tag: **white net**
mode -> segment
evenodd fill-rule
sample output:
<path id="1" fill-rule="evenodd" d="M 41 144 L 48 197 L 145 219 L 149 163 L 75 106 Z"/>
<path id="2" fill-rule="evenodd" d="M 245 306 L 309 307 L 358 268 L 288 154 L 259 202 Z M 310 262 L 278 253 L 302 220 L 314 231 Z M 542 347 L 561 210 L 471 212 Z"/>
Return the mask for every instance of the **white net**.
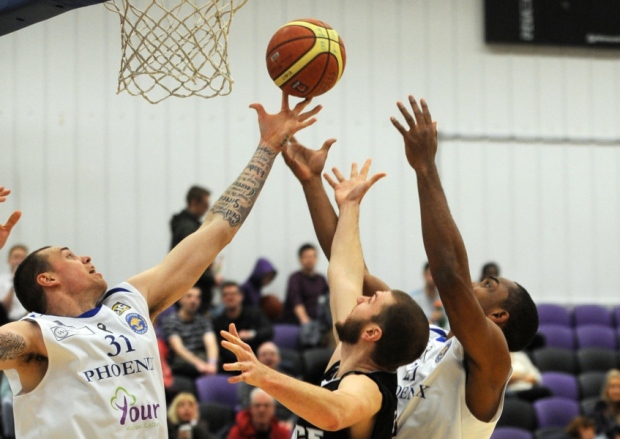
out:
<path id="1" fill-rule="evenodd" d="M 247 0 L 112 0 L 105 3 L 108 9 L 119 14 L 121 25 L 121 36 L 122 54 L 117 93 L 125 91 L 135 96 L 142 96 L 151 103 L 158 103 L 170 96 L 181 97 L 198 96 L 206 98 L 230 94 L 233 82 L 228 63 L 228 33 L 234 13 L 245 4 Z"/>

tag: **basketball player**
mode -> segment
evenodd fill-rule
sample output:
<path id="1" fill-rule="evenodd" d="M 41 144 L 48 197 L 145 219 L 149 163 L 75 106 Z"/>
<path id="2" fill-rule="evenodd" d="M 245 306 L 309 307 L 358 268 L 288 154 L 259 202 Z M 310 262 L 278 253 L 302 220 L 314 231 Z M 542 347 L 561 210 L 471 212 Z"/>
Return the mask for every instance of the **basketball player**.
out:
<path id="1" fill-rule="evenodd" d="M 407 159 L 416 172 L 422 220 L 423 239 L 432 274 L 450 322 L 451 334 L 440 333 L 441 328 L 433 328 L 426 350 L 419 360 L 398 369 L 398 438 L 489 438 L 502 410 L 505 387 L 511 373 L 510 352 L 522 350 L 535 335 L 538 324 L 536 308 L 528 293 L 519 285 L 504 278 L 491 277 L 472 285 L 465 247 L 449 210 L 435 163 L 437 140 L 435 125 L 424 101 L 420 110 L 415 100 L 409 97 L 415 118 L 399 102 L 398 106 L 408 125 L 408 131 L 392 118 L 393 125 L 403 134 Z M 319 241 L 328 258 L 337 218 L 321 184 L 320 177 L 329 149 L 335 140 L 329 139 L 318 152 L 307 149 L 293 140 L 284 155 L 285 160 L 302 185 Z M 366 295 L 387 288 L 383 282 L 366 271 L 364 287 Z"/>
<path id="2" fill-rule="evenodd" d="M 339 341 L 323 378 L 322 387 L 315 386 L 284 375 L 259 362 L 248 345 L 240 340 L 232 323 L 229 332 L 222 330 L 223 346 L 236 354 L 238 362 L 224 364 L 224 370 L 242 372 L 228 380 L 233 383 L 243 381 L 263 389 L 300 417 L 293 434 L 295 439 L 326 438 L 356 438 L 387 439 L 392 437 L 396 412 L 396 370 L 398 366 L 408 363 L 419 357 L 425 347 L 428 336 L 428 323 L 420 307 L 405 292 L 393 290 L 376 291 L 371 297 L 361 296 L 364 273 L 364 266 L 358 227 L 360 203 L 366 191 L 385 174 L 376 174 L 367 179 L 370 163 L 369 159 L 358 173 L 357 164 L 352 166 L 350 179 L 346 180 L 337 169 L 333 169 L 337 180 L 325 175 L 334 190 L 340 214 L 334 237 L 328 273 L 328 280 L 333 299 L 331 305 L 336 334 Z"/>
<path id="3" fill-rule="evenodd" d="M 207 214 L 202 227 L 175 246 L 160 264 L 110 289 L 88 256 L 78 256 L 66 247 L 45 247 L 30 254 L 17 269 L 14 281 L 17 297 L 30 312 L 25 319 L 0 327 L 0 368 L 6 371 L 14 394 L 16 436 L 20 438 L 83 438 L 112 437 L 167 438 L 165 398 L 156 337 L 152 322 L 156 315 L 176 301 L 192 286 L 217 255 L 232 239 L 249 214 L 264 184 L 276 157 L 289 137 L 299 130 L 313 124 L 320 107 L 304 112 L 310 101 L 306 100 L 289 109 L 288 96 L 283 94 L 281 111 L 276 114 L 267 114 L 260 104 L 250 105 L 257 111 L 261 138 L 253 157 L 236 181 L 228 188 Z"/>
<path id="4" fill-rule="evenodd" d="M 0 249 L 2 249 L 6 242 L 11 231 L 13 227 L 18 221 L 21 216 L 21 211 L 14 211 L 4 225 L 0 224 Z M 6 190 L 4 186 L 0 186 L 0 203 L 4 202 L 11 191 L 7 189 Z"/>

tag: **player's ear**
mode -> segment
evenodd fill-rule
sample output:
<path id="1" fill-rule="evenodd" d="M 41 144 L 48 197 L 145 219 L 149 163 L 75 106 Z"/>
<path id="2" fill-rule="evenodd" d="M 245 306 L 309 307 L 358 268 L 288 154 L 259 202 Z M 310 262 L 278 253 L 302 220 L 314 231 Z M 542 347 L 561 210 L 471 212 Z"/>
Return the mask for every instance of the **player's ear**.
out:
<path id="1" fill-rule="evenodd" d="M 51 272 L 45 272 L 38 275 L 37 274 L 36 280 L 39 285 L 43 287 L 50 287 L 55 286 L 59 284 L 59 282 L 56 276 Z"/>
<path id="2" fill-rule="evenodd" d="M 362 338 L 367 341 L 371 342 L 375 342 L 382 338 L 382 330 L 380 326 L 375 323 L 371 324 L 367 325 L 364 329 L 362 333 Z"/>
<path id="3" fill-rule="evenodd" d="M 509 317 L 509 313 L 505 310 L 500 309 L 495 312 L 491 313 L 489 316 L 490 319 L 497 324 L 501 324 L 505 323 L 508 319 Z"/>

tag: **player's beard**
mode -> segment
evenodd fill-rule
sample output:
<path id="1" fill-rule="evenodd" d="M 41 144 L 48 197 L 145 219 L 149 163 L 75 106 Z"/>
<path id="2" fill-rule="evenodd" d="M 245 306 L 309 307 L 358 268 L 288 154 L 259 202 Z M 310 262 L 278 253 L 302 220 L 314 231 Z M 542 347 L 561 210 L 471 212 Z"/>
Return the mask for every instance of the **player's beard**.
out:
<path id="1" fill-rule="evenodd" d="M 347 318 L 344 322 L 336 322 L 335 325 L 336 331 L 341 342 L 349 344 L 356 344 L 359 340 L 361 336 L 362 327 L 366 322 L 362 320 L 356 320 L 351 318 Z"/>

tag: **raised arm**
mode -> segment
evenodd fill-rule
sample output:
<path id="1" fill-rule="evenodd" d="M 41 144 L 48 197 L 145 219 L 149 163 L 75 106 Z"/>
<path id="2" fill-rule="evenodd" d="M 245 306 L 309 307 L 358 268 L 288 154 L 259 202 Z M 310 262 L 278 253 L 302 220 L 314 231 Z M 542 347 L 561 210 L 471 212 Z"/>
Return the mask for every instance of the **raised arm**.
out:
<path id="1" fill-rule="evenodd" d="M 375 382 L 366 376 L 358 375 L 349 375 L 343 379 L 336 391 L 332 391 L 298 380 L 269 368 L 257 360 L 251 348 L 239 338 L 235 327 L 232 323 L 228 331 L 220 331 L 223 338 L 222 346 L 235 354 L 238 362 L 224 364 L 224 370 L 241 372 L 229 378 L 229 382 L 236 383 L 244 381 L 251 385 L 261 388 L 294 413 L 323 430 L 333 431 L 356 426 L 368 421 L 379 411 L 382 399 L 381 393 Z"/>
<path id="2" fill-rule="evenodd" d="M 138 288 L 147 299 L 152 317 L 176 301 L 189 289 L 212 262 L 220 251 L 230 242 L 251 211 L 264 185 L 277 155 L 296 132 L 314 123 L 316 119 L 312 117 L 320 111 L 320 105 L 307 112 L 303 112 L 311 100 L 304 100 L 290 110 L 287 95 L 283 93 L 281 111 L 276 114 L 268 114 L 260 104 L 253 104 L 249 106 L 257 111 L 261 138 L 253 157 L 239 176 L 216 202 L 207 214 L 204 222 L 200 229 L 183 240 L 168 254 L 160 264 L 130 279 L 130 283 Z"/>
<path id="3" fill-rule="evenodd" d="M 333 322 L 343 322 L 357 303 L 357 298 L 361 296 L 364 277 L 365 267 L 359 233 L 359 212 L 361 200 L 370 187 L 381 178 L 385 176 L 385 173 L 376 174 L 367 179 L 371 161 L 367 160 L 359 172 L 356 162 L 352 166 L 349 180 L 345 179 L 338 169 L 334 168 L 333 172 L 337 180 L 325 174 L 326 179 L 334 190 L 335 197 L 340 213 L 332 244 L 330 261 L 328 269 L 328 281 L 330 289 L 330 304 Z"/>
<path id="4" fill-rule="evenodd" d="M 7 240 L 14 225 L 17 223 L 21 216 L 21 211 L 14 211 L 10 216 L 8 220 L 4 225 L 0 223 L 0 250 L 5 245 Z M 0 203 L 4 202 L 11 191 L 0 185 Z"/>
<path id="5" fill-rule="evenodd" d="M 330 260 L 331 256 L 332 243 L 336 229 L 338 217 L 327 195 L 321 178 L 329 150 L 336 139 L 327 139 L 319 150 L 311 150 L 298 143 L 293 137 L 288 146 L 283 152 L 283 157 L 286 163 L 300 182 L 302 186 L 318 241 L 327 259 Z M 389 288 L 383 281 L 371 274 L 365 266 L 364 279 L 364 295 L 371 295 L 380 290 L 388 290 Z"/>
<path id="6" fill-rule="evenodd" d="M 449 319 L 452 331 L 464 347 L 468 360 L 468 373 L 467 395 L 468 405 L 480 419 L 489 413 L 494 412 L 510 369 L 510 357 L 505 339 L 499 327 L 486 316 L 476 296 L 471 282 L 467 254 L 462 238 L 450 212 L 435 162 L 437 147 L 437 131 L 425 101 L 421 101 L 421 110 L 413 97 L 409 96 L 413 117 L 401 102 L 397 104 L 409 128 L 403 127 L 394 117 L 390 120 L 403 137 L 407 160 L 416 173 L 422 224 L 423 240 L 432 275 Z"/>

